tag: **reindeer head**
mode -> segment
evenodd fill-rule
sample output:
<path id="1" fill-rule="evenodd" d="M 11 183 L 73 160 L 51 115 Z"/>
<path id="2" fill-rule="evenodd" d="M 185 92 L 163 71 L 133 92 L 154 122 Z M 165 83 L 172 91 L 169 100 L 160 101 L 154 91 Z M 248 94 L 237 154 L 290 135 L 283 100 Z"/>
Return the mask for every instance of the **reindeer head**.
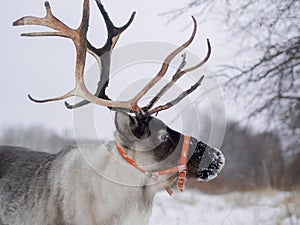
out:
<path id="1" fill-rule="evenodd" d="M 54 32 L 38 32 L 21 34 L 24 36 L 58 36 L 68 38 L 72 40 L 76 49 L 76 68 L 75 72 L 76 82 L 75 88 L 62 96 L 54 98 L 42 100 L 37 100 L 28 95 L 32 101 L 39 103 L 61 100 L 73 96 L 77 96 L 85 99 L 75 105 L 71 105 L 65 102 L 66 107 L 70 109 L 74 109 L 89 103 L 105 106 L 112 110 L 116 111 L 116 115 L 115 122 L 117 130 L 115 135 L 118 148 L 122 152 L 129 162 L 135 165 L 157 165 L 152 171 L 162 171 L 162 173 L 167 171 L 183 173 L 187 170 L 187 175 L 191 177 L 195 177 L 201 180 L 208 180 L 216 176 L 220 171 L 224 164 L 224 157 L 220 151 L 210 147 L 192 137 L 188 137 L 167 127 L 162 121 L 152 116 L 153 114 L 171 107 L 176 104 L 200 86 L 203 76 L 192 86 L 173 100 L 163 105 L 155 106 L 159 99 L 173 86 L 176 81 L 189 72 L 202 66 L 209 58 L 211 51 L 209 40 L 207 40 L 208 50 L 204 59 L 197 64 L 189 68 L 183 69 L 185 65 L 185 58 L 172 78 L 146 106 L 142 107 L 138 105 L 139 100 L 165 75 L 169 67 L 170 62 L 183 50 L 190 45 L 196 35 L 197 25 L 195 18 L 193 17 L 194 28 L 191 37 L 184 43 L 168 55 L 163 62 L 159 72 L 131 99 L 127 101 L 113 101 L 106 95 L 106 88 L 109 82 L 110 62 L 113 49 L 122 33 L 133 21 L 135 14 L 134 12 L 128 21 L 123 27 L 115 27 L 109 17 L 100 0 L 96 0 L 97 5 L 104 19 L 108 33 L 107 41 L 103 47 L 96 49 L 87 39 L 87 35 L 89 19 L 89 0 L 84 0 L 82 18 L 80 25 L 77 29 L 73 29 L 67 26 L 53 15 L 49 3 L 45 2 L 46 12 L 45 18 L 39 18 L 30 16 L 24 17 L 14 22 L 14 25 L 39 25 L 48 27 L 54 29 Z M 94 95 L 86 88 L 83 77 L 87 51 L 97 60 L 101 72 L 97 90 Z M 205 166 L 201 165 L 203 162 Z"/>
<path id="2" fill-rule="evenodd" d="M 164 171 L 170 168 L 176 168 L 181 163 L 182 151 L 186 136 L 168 127 L 160 120 L 152 116 L 140 118 L 136 116 L 132 116 L 123 112 L 117 112 L 115 119 L 116 128 L 117 130 L 115 136 L 117 144 L 131 157 L 137 165 L 145 167 L 154 165 L 152 169 L 155 171 Z M 207 181 L 217 176 L 223 167 L 225 162 L 223 154 L 218 150 L 210 147 L 201 141 L 198 141 L 196 138 L 190 137 L 186 147 L 187 157 L 187 176 L 201 180 Z"/>

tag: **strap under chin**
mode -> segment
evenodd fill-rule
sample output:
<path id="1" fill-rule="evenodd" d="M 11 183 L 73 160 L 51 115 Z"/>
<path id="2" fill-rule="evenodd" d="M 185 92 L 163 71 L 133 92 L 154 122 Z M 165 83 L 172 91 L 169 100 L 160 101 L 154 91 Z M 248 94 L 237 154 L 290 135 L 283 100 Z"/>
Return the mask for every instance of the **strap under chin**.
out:
<path id="1" fill-rule="evenodd" d="M 165 170 L 150 172 L 144 170 L 136 164 L 134 160 L 127 156 L 121 147 L 116 143 L 116 146 L 119 153 L 128 163 L 143 173 L 155 180 L 157 180 L 158 179 L 160 175 L 164 175 L 173 173 L 178 172 L 178 180 L 177 185 L 178 189 L 182 192 L 183 191 L 185 187 L 186 173 L 186 167 L 188 152 L 190 141 L 190 136 L 184 136 L 181 155 L 179 165 L 175 167 Z M 170 187 L 166 187 L 165 189 L 170 196 L 174 193 Z"/>

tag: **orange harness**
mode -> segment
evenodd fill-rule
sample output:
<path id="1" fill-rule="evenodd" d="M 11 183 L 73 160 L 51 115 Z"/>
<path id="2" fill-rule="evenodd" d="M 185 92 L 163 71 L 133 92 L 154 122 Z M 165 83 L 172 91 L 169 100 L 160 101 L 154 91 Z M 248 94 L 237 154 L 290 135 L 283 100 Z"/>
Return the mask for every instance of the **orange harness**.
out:
<path id="1" fill-rule="evenodd" d="M 186 168 L 187 158 L 190 140 L 190 136 L 184 136 L 181 155 L 179 165 L 175 167 L 169 169 L 158 171 L 152 172 L 148 172 L 144 170 L 135 163 L 133 159 L 126 155 L 122 148 L 116 143 L 116 146 L 121 156 L 131 165 L 140 171 L 153 179 L 157 180 L 160 175 L 164 175 L 173 173 L 178 172 L 178 180 L 177 185 L 178 189 L 182 192 L 184 190 L 186 177 Z M 173 192 L 170 187 L 167 187 L 166 190 L 170 196 Z"/>

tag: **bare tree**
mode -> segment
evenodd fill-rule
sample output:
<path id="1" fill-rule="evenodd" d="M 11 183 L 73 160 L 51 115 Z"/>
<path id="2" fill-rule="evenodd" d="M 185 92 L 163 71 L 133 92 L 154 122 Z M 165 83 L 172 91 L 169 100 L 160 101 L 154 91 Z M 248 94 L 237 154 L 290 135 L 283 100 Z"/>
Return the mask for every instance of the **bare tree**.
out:
<path id="1" fill-rule="evenodd" d="M 192 11 L 195 16 L 195 11 L 200 13 L 196 17 L 208 19 L 210 18 L 217 19 L 227 27 L 231 34 L 231 43 L 235 43 L 236 50 L 236 55 L 239 58 L 238 65 L 227 65 L 218 70 L 218 75 L 227 78 L 224 82 L 230 93 L 235 93 L 235 100 L 241 100 L 240 102 L 244 104 L 248 113 L 247 117 L 252 118 L 256 116 L 267 116 L 272 125 L 276 125 L 281 134 L 289 137 L 287 143 L 286 147 L 292 143 L 299 145 L 300 125 L 300 25 L 300 2 L 296 0 L 285 0 L 281 1 L 265 0 L 247 0 L 243 1 L 231 0 L 218 1 L 214 0 L 190 0 L 181 7 L 162 14 L 171 21 L 174 20 L 179 16 Z"/>

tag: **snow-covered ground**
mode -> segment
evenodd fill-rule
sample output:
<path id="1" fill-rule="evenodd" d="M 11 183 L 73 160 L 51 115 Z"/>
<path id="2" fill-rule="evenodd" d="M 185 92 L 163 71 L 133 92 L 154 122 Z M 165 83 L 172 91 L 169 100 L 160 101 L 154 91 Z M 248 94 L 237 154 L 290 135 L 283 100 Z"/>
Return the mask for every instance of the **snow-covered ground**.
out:
<path id="1" fill-rule="evenodd" d="M 150 223 L 150 225 L 237 225 L 255 225 L 259 224 L 268 225 L 300 225 L 300 193 L 283 192 L 275 191 L 250 192 L 242 193 L 232 193 L 220 195 L 208 195 L 195 190 L 188 190 L 183 193 L 175 192 L 171 198 L 164 192 L 158 193 L 154 201 L 153 211 Z"/>

